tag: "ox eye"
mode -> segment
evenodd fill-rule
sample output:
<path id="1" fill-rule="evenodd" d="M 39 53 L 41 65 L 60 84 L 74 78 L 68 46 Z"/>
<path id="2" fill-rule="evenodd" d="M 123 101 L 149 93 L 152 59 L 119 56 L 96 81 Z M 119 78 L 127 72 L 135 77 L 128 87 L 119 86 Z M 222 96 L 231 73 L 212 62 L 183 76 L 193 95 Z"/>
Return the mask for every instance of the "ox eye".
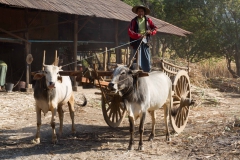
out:
<path id="1" fill-rule="evenodd" d="M 126 73 L 126 72 L 122 72 L 121 75 L 127 74 Z"/>

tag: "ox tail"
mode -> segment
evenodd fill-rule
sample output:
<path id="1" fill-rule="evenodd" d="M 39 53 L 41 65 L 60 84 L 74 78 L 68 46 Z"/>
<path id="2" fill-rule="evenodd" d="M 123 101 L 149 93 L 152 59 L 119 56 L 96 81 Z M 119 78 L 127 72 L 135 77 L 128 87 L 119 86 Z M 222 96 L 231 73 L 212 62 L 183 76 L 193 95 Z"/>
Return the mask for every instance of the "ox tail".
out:
<path id="1" fill-rule="evenodd" d="M 84 94 L 83 97 L 83 103 L 81 104 L 76 104 L 78 105 L 82 107 L 83 107 L 87 105 L 87 100 Z"/>

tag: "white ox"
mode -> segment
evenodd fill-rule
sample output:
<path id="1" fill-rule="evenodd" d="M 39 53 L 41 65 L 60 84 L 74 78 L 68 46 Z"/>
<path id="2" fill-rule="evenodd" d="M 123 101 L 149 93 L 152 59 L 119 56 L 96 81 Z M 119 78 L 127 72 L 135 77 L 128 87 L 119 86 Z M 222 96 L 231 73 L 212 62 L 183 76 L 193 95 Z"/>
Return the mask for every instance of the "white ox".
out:
<path id="1" fill-rule="evenodd" d="M 113 73 L 113 77 L 111 81 L 108 86 L 113 92 L 118 92 L 122 96 L 128 112 L 129 117 L 130 129 L 130 135 L 131 133 L 128 150 L 133 150 L 134 136 L 134 128 L 135 122 L 139 116 L 140 118 L 140 124 L 139 129 L 140 137 L 138 149 L 143 151 L 143 141 L 142 141 L 144 129 L 144 123 L 147 110 L 150 114 L 152 119 L 152 131 L 150 135 L 149 140 L 153 140 L 155 133 L 155 125 L 156 117 L 155 110 L 162 107 L 164 108 L 164 117 L 166 129 L 166 140 L 168 141 L 170 140 L 169 135 L 168 123 L 169 115 L 169 111 L 171 103 L 172 83 L 168 76 L 165 73 L 157 71 L 149 73 L 149 76 L 137 78 L 137 74 L 138 74 L 136 70 L 130 70 L 129 68 L 122 66 L 118 66 Z"/>
<path id="2" fill-rule="evenodd" d="M 57 136 L 55 130 L 55 121 L 56 111 L 57 113 L 58 111 L 60 123 L 59 134 L 60 137 L 62 133 L 63 121 L 63 111 L 62 107 L 64 104 L 68 104 L 69 109 L 71 118 L 72 120 L 72 133 L 75 134 L 74 119 L 74 97 L 72 89 L 72 85 L 69 76 L 64 76 L 60 77 L 59 72 L 62 68 L 57 66 L 51 65 L 43 65 L 43 70 L 38 73 L 34 75 L 34 79 L 37 80 L 34 88 L 34 96 L 36 103 L 37 125 L 37 130 L 35 138 L 33 141 L 35 143 L 40 143 L 40 137 L 41 115 L 41 111 L 45 114 L 49 111 L 53 112 L 52 113 L 51 125 L 52 129 L 52 142 L 55 143 L 57 142 Z M 86 100 L 84 96 L 84 101 L 83 105 L 86 105 Z"/>

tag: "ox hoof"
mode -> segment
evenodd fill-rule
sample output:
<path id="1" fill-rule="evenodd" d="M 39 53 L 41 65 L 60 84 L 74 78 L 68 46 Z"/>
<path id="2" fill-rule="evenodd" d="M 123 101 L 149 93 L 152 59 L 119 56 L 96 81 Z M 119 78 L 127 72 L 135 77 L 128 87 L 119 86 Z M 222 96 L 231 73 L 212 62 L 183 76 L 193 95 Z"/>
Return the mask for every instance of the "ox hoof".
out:
<path id="1" fill-rule="evenodd" d="M 133 145 L 129 145 L 128 148 L 128 150 L 134 150 L 134 149 Z"/>
<path id="2" fill-rule="evenodd" d="M 62 137 L 62 133 L 60 132 L 56 135 L 60 138 Z"/>
<path id="3" fill-rule="evenodd" d="M 169 142 L 171 142 L 171 138 L 170 137 L 166 137 L 166 141 Z"/>
<path id="4" fill-rule="evenodd" d="M 56 145 L 58 142 L 57 140 L 52 140 L 52 144 Z"/>
<path id="5" fill-rule="evenodd" d="M 40 142 L 40 138 L 36 138 L 31 141 L 33 144 L 39 144 Z"/>
<path id="6" fill-rule="evenodd" d="M 153 141 L 153 140 L 155 136 L 151 134 L 149 137 L 148 141 Z"/>
<path id="7" fill-rule="evenodd" d="M 76 132 L 72 132 L 71 136 L 75 138 L 76 136 Z"/>
<path id="8" fill-rule="evenodd" d="M 58 142 L 57 137 L 56 139 L 52 139 L 52 143 L 55 144 L 59 143 Z"/>
<path id="9" fill-rule="evenodd" d="M 143 151 L 144 149 L 145 148 L 141 145 L 139 145 L 138 149 L 139 151 Z"/>

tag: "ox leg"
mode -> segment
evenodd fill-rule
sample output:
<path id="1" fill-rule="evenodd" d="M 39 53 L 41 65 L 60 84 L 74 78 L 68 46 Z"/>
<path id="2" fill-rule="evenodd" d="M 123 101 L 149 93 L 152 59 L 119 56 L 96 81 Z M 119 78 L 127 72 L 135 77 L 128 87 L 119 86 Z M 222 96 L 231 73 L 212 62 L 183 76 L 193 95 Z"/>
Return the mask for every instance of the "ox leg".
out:
<path id="1" fill-rule="evenodd" d="M 133 117 L 128 116 L 129 120 L 130 128 L 130 139 L 129 143 L 128 150 L 133 150 L 134 149 L 133 145 L 134 143 L 134 139 L 135 125 L 135 121 Z"/>
<path id="2" fill-rule="evenodd" d="M 60 125 L 59 132 L 59 136 L 60 138 L 62 134 L 63 124 L 64 113 L 62 109 L 62 106 L 58 106 L 58 110 Z"/>
<path id="3" fill-rule="evenodd" d="M 144 112 L 143 111 L 142 116 L 140 120 L 140 124 L 139 128 L 140 138 L 139 143 L 138 150 L 144 150 L 143 143 L 143 139 L 144 125 L 145 120 L 146 116 L 146 112 Z"/>
<path id="4" fill-rule="evenodd" d="M 70 98 L 69 102 L 68 100 L 68 105 L 71 118 L 72 122 L 72 134 L 74 134 L 75 136 L 76 132 L 74 122 L 74 110 L 75 112 L 74 103 L 74 99 L 73 94 Z"/>
<path id="5" fill-rule="evenodd" d="M 57 137 L 55 129 L 55 122 L 56 110 L 57 110 L 54 106 L 52 110 L 51 108 L 52 116 L 51 122 L 52 132 L 52 140 L 53 144 L 56 144 L 57 142 Z"/>
<path id="6" fill-rule="evenodd" d="M 152 120 L 152 130 L 148 140 L 151 141 L 154 139 L 155 135 L 155 129 L 156 117 L 156 113 L 154 109 L 153 111 L 151 111 L 149 112 L 151 116 Z"/>
<path id="7" fill-rule="evenodd" d="M 40 134 L 41 120 L 41 109 L 40 108 L 36 106 L 36 110 L 37 122 L 37 131 L 35 137 L 35 139 L 31 142 L 38 144 L 40 143 Z"/>
<path id="8" fill-rule="evenodd" d="M 166 129 L 166 141 L 170 141 L 170 134 L 168 125 L 169 115 L 169 105 L 164 104 L 166 105 L 163 106 L 164 110 L 164 118 Z"/>

